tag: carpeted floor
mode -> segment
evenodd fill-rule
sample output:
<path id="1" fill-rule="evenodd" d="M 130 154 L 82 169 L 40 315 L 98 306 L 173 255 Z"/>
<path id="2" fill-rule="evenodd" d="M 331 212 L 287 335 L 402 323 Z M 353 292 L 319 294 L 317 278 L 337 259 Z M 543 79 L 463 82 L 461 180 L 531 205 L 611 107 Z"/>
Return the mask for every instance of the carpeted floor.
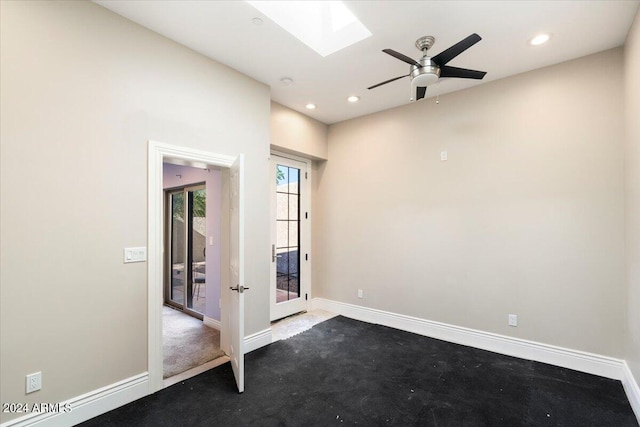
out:
<path id="1" fill-rule="evenodd" d="M 178 310 L 163 306 L 163 377 L 167 378 L 183 372 L 224 355 L 224 353 L 220 348 L 220 334 L 218 330 L 205 326 L 202 321 L 183 313 Z"/>
<path id="2" fill-rule="evenodd" d="M 289 339 L 279 341 L 246 355 L 246 375 L 245 392 L 239 395 L 228 363 L 89 421 L 85 426 L 323 426 L 340 424 L 418 426 L 638 426 L 620 382 L 574 371 L 445 342 L 377 325 L 370 324 L 338 316 Z"/>

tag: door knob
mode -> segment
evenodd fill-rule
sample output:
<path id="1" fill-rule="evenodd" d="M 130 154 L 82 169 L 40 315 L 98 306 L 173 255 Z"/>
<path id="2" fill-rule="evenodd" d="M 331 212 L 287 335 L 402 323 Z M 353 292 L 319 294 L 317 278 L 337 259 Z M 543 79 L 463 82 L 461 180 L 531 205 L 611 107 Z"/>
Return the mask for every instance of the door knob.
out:
<path id="1" fill-rule="evenodd" d="M 240 292 L 238 293 L 242 293 L 246 290 L 249 290 L 250 288 L 242 286 L 243 285 L 238 285 L 234 287 L 230 287 L 230 290 Z"/>

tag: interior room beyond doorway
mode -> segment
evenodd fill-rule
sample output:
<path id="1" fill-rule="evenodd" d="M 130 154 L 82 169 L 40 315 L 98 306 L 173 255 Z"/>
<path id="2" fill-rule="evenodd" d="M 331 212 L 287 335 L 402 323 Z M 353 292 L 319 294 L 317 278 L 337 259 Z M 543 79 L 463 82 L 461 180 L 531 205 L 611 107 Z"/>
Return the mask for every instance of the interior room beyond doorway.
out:
<path id="1" fill-rule="evenodd" d="M 165 379 L 203 365 L 223 355 L 220 342 L 221 314 L 221 205 L 222 182 L 221 171 L 213 168 L 200 168 L 163 163 L 163 187 L 165 198 L 164 240 L 165 244 L 163 300 L 165 305 L 163 312 L 163 375 Z"/>

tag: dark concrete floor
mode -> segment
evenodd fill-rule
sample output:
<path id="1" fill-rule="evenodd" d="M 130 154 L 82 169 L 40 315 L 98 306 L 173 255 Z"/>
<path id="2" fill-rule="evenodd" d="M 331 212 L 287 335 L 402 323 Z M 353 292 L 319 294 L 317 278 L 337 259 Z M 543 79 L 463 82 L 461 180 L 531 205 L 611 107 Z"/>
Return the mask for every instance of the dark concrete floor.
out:
<path id="1" fill-rule="evenodd" d="M 86 426 L 323 426 L 331 425 L 466 426 L 638 426 L 620 382 L 571 370 L 467 347 L 342 317 L 337 317 L 326 321 L 299 335 L 266 346 L 247 355 L 245 393 L 238 395 L 230 365 L 226 364 L 87 422 Z"/>

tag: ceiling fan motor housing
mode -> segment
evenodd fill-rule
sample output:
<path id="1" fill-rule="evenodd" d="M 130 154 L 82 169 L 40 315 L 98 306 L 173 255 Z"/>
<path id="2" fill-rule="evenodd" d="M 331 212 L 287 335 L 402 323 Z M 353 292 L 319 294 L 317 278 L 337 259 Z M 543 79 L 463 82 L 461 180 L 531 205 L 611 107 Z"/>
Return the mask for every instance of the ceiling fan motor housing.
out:
<path id="1" fill-rule="evenodd" d="M 411 66 L 410 73 L 412 85 L 423 87 L 429 86 L 437 82 L 440 76 L 440 67 L 431 61 L 431 58 L 425 56 L 417 61 L 421 64 L 421 68 L 414 65 Z"/>

